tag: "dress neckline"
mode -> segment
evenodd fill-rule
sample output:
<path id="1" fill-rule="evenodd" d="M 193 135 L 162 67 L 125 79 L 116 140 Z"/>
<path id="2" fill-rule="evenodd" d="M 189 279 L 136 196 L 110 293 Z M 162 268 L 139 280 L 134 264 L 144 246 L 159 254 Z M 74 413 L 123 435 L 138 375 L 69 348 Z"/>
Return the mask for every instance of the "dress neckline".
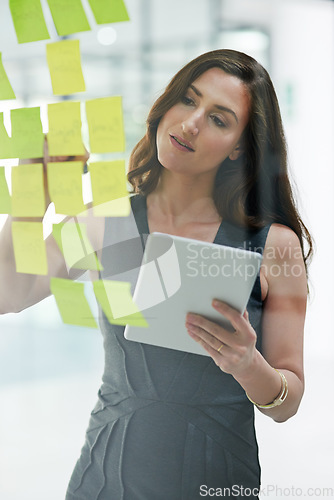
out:
<path id="1" fill-rule="evenodd" d="M 140 234 L 150 234 L 147 213 L 147 201 L 145 196 L 138 194 L 131 197 L 131 203 L 132 211 L 134 215 L 138 230 Z M 214 239 L 213 242 L 209 242 L 207 243 L 221 244 L 224 221 L 222 220 L 220 224 Z"/>

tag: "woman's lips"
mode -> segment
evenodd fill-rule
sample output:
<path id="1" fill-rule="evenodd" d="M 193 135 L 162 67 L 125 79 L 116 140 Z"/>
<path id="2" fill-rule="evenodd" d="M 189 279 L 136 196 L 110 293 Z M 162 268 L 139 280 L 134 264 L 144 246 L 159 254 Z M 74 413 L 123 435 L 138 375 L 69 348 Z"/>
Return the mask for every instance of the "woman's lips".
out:
<path id="1" fill-rule="evenodd" d="M 182 151 L 190 152 L 194 152 L 194 150 L 189 142 L 176 135 L 171 135 L 170 133 L 170 139 L 173 146 Z"/>

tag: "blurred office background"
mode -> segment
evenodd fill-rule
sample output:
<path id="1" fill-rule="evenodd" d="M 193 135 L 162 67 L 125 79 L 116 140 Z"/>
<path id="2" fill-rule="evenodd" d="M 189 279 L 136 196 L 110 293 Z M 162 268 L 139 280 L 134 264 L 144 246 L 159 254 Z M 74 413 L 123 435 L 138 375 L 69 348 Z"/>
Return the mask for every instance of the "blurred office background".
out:
<path id="1" fill-rule="evenodd" d="M 147 111 L 174 73 L 185 63 L 202 52 L 221 47 L 238 49 L 253 55 L 269 70 L 278 94 L 288 141 L 291 170 L 297 189 L 300 210 L 315 239 L 316 251 L 310 274 L 310 297 L 305 334 L 306 392 L 298 415 L 285 424 L 276 424 L 257 412 L 257 427 L 262 465 L 263 498 L 277 499 L 312 496 L 334 498 L 333 460 L 334 452 L 334 437 L 332 428 L 334 371 L 333 287 L 334 205 L 334 1 L 323 0 L 126 0 L 131 22 L 96 27 L 86 0 L 82 0 L 93 30 L 72 36 L 79 39 L 87 91 L 72 97 L 77 100 L 115 95 L 123 95 L 127 152 L 117 156 L 127 159 L 132 148 L 144 132 Z M 53 297 L 27 311 L 0 317 L 0 499 L 5 500 L 59 500 L 63 498 L 70 475 L 83 443 L 85 430 L 101 379 L 103 361 L 102 342 L 98 330 L 64 326 L 61 321 Z M 54 101 L 45 55 L 45 41 L 18 45 L 6 1 L 0 1 L 0 49 L 7 74 L 16 93 L 16 101 L 0 101 L 0 109 L 8 119 L 10 108 L 26 106 L 43 106 Z M 46 2 L 41 0 L 52 41 L 58 40 Z M 10 168 L 11 162 L 0 162 Z"/>

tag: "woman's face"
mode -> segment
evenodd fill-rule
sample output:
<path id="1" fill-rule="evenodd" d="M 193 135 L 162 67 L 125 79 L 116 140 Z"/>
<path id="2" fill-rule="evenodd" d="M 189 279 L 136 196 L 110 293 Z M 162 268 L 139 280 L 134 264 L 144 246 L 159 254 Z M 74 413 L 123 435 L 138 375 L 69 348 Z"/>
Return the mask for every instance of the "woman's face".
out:
<path id="1" fill-rule="evenodd" d="M 242 81 L 218 68 L 213 68 L 208 70 L 192 83 L 181 100 L 168 110 L 159 123 L 157 131 L 157 139 L 158 160 L 168 171 L 188 175 L 215 175 L 222 162 L 228 157 L 232 160 L 236 159 L 242 151 L 241 146 L 241 135 L 248 121 L 250 101 L 247 89 Z"/>

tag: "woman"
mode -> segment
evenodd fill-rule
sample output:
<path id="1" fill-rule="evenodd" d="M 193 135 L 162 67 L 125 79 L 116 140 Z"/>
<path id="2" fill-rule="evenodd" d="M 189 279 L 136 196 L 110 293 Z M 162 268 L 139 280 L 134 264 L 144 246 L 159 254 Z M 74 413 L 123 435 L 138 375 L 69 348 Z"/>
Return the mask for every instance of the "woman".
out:
<path id="1" fill-rule="evenodd" d="M 255 60 L 244 54 L 229 50 L 217 50 L 200 56 L 180 70 L 154 105 L 148 117 L 147 133 L 134 149 L 130 161 L 129 179 L 136 194 L 131 198 L 132 210 L 129 218 L 88 221 L 91 238 L 96 248 L 102 248 L 103 277 L 128 276 L 134 286 L 133 264 L 125 266 L 120 243 L 126 241 L 136 254 L 135 233 L 142 235 L 156 231 L 263 252 L 263 264 L 244 315 L 216 300 L 212 306 L 231 321 L 235 331 L 231 333 L 192 311 L 185 319 L 189 335 L 206 349 L 210 356 L 200 356 L 124 340 L 123 327 L 110 325 L 103 313 L 100 320 L 106 354 L 106 364 L 98 402 L 92 413 L 85 443 L 69 484 L 66 500 L 145 500 L 194 499 L 206 496 L 225 496 L 257 498 L 260 482 L 260 471 L 254 427 L 254 405 L 277 422 L 285 421 L 296 413 L 303 394 L 303 331 L 307 294 L 306 261 L 312 249 L 311 239 L 296 210 L 287 173 L 285 142 L 277 99 L 269 75 Z M 47 278 L 15 276 L 21 291 L 18 297 L 2 297 L 1 310 L 20 310 L 50 294 Z M 9 232 L 10 220 L 3 232 L 2 262 L 6 262 L 1 275 L 13 279 L 13 262 Z M 54 241 L 48 240 L 52 276 L 66 276 L 66 268 Z M 308 256 L 304 250 L 304 238 L 309 246 Z"/>

